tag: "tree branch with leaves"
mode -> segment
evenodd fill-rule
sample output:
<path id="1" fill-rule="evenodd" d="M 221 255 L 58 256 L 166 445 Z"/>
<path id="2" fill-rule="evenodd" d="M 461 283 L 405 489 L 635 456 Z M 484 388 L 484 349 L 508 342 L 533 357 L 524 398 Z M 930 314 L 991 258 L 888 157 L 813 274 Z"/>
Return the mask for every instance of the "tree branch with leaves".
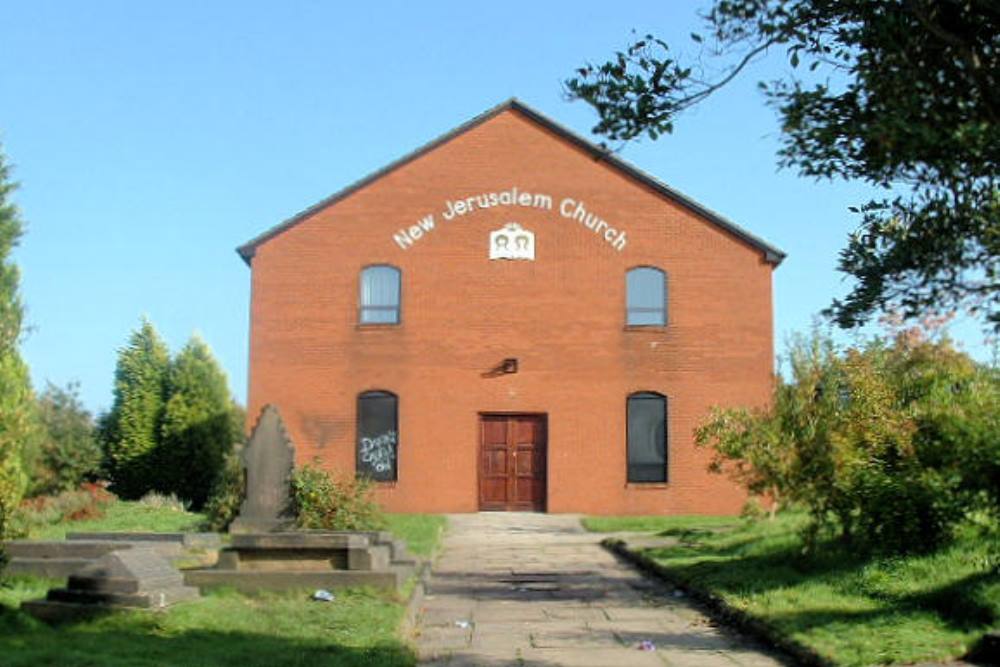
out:
<path id="1" fill-rule="evenodd" d="M 854 327 L 890 310 L 911 318 L 963 309 L 1000 328 L 1000 190 L 997 179 L 1000 146 L 1000 6 L 993 0 L 717 0 L 703 17 L 705 32 L 692 35 L 702 54 L 688 63 L 676 58 L 666 42 L 650 34 L 637 39 L 602 65 L 586 64 L 564 83 L 567 97 L 589 103 L 600 116 L 592 131 L 616 143 L 671 134 L 678 115 L 705 101 L 773 49 L 783 49 L 796 74 L 759 84 L 768 102 L 777 110 L 782 127 L 778 164 L 813 178 L 858 180 L 886 190 L 886 196 L 854 206 L 860 224 L 839 256 L 839 269 L 855 279 L 850 293 L 825 311 L 843 328 Z"/>

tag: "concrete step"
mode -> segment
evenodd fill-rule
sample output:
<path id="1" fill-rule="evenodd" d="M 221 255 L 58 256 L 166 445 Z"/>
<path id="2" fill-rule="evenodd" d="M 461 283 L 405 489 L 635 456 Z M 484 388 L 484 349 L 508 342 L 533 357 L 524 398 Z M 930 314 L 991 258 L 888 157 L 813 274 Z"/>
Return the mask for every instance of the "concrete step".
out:
<path id="1" fill-rule="evenodd" d="M 10 561 L 4 570 L 6 574 L 17 575 L 27 575 L 57 579 L 66 578 L 92 562 L 93 559 L 85 558 L 15 558 Z"/>
<path id="2" fill-rule="evenodd" d="M 278 590 L 297 589 L 310 590 L 323 589 L 332 590 L 352 587 L 367 586 L 387 590 L 397 590 L 405 580 L 395 571 L 369 571 L 331 570 L 324 572 L 278 572 L 201 569 L 184 571 L 184 581 L 189 586 L 196 586 L 202 589 L 223 586 L 232 587 L 243 592 L 250 592 L 260 590 Z"/>

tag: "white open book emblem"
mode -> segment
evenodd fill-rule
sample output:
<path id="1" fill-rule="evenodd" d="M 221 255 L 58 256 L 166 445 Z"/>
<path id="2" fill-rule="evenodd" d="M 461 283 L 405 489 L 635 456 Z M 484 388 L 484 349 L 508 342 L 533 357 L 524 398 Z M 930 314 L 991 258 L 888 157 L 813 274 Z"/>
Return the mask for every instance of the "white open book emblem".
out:
<path id="1" fill-rule="evenodd" d="M 524 229 L 517 223 L 506 223 L 501 229 L 490 232 L 490 248 L 489 259 L 535 260 L 535 239 L 533 233 Z"/>

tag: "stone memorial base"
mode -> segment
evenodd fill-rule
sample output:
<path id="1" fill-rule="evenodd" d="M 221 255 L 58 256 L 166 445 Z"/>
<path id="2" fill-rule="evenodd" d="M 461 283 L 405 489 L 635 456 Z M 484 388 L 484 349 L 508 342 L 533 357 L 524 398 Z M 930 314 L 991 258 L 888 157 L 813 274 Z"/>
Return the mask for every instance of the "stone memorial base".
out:
<path id="1" fill-rule="evenodd" d="M 69 620 L 122 609 L 155 609 L 167 607 L 177 602 L 198 597 L 198 588 L 185 586 L 182 574 L 177 570 L 155 549 L 140 547 L 111 552 L 85 566 L 69 577 L 67 587 L 50 590 L 45 599 L 25 602 L 20 608 L 39 619 L 49 621 Z"/>
<path id="2" fill-rule="evenodd" d="M 245 592 L 261 590 L 279 590 L 301 588 L 333 590 L 346 587 L 365 586 L 391 590 L 397 590 L 412 573 L 416 564 L 405 553 L 405 547 L 397 546 L 385 533 L 368 533 L 305 531 L 295 532 L 248 534 L 233 534 L 231 545 L 220 552 L 217 564 L 212 568 L 185 570 L 185 584 L 198 587 L 229 586 Z"/>

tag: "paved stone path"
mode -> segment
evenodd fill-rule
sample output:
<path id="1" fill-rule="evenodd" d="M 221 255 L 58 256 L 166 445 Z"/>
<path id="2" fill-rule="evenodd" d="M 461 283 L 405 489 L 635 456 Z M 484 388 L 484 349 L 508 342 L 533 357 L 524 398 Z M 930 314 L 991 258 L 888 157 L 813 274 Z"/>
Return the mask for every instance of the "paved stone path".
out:
<path id="1" fill-rule="evenodd" d="M 584 532 L 576 516 L 517 513 L 483 513 L 450 516 L 442 552 L 434 567 L 426 597 L 416 627 L 416 643 L 423 665 L 495 667 L 501 665 L 607 667 L 681 666 L 716 667 L 775 667 L 783 663 L 749 640 L 721 630 L 668 587 L 647 579 L 599 546 L 601 536 Z M 657 650 L 644 652 L 638 648 L 643 640 L 651 641 Z"/>

